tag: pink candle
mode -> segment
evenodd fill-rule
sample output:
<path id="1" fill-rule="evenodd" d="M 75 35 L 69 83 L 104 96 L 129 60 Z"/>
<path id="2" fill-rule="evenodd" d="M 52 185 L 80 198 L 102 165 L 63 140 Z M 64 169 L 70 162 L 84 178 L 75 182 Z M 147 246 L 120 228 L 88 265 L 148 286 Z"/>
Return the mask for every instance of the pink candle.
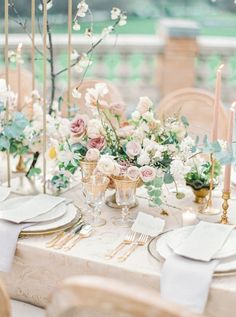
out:
<path id="1" fill-rule="evenodd" d="M 227 145 L 230 150 L 232 145 L 234 127 L 235 115 L 235 110 L 236 102 L 234 102 L 231 107 L 229 113 L 228 121 L 227 138 Z M 229 192 L 230 190 L 231 171 L 231 164 L 229 164 L 225 166 L 224 183 L 224 192 Z"/>
<path id="2" fill-rule="evenodd" d="M 218 122 L 220 106 L 221 96 L 221 76 L 224 65 L 223 64 L 217 69 L 216 80 L 215 94 L 214 111 L 213 121 L 212 132 L 212 142 L 216 141 L 218 137 Z"/>
<path id="3" fill-rule="evenodd" d="M 17 79 L 17 91 L 18 95 L 17 104 L 17 110 L 18 112 L 21 111 L 21 57 L 22 43 L 19 43 L 19 44 L 17 48 Z"/>

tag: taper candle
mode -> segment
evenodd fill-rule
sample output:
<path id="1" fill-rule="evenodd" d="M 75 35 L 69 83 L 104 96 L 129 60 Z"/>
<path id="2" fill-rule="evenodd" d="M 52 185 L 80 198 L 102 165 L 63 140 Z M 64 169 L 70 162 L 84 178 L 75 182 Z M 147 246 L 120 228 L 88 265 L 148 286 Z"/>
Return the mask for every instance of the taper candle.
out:
<path id="1" fill-rule="evenodd" d="M 35 88 L 35 0 L 32 0 L 31 3 L 31 37 L 32 41 L 31 46 L 31 62 L 32 80 L 32 92 Z"/>
<path id="2" fill-rule="evenodd" d="M 216 141 L 218 137 L 218 127 L 219 115 L 221 96 L 221 80 L 222 70 L 224 66 L 223 64 L 217 69 L 216 78 L 215 94 L 214 109 L 213 123 L 212 130 L 212 142 Z"/>
<path id="3" fill-rule="evenodd" d="M 9 82 L 9 71 L 8 54 L 9 40 L 8 42 L 9 24 L 9 14 L 8 9 L 9 5 L 8 0 L 5 0 L 4 13 L 4 22 L 5 42 L 5 49 L 4 53 L 5 57 L 5 74 L 6 86 L 8 90 Z M 10 154 L 8 150 L 7 153 L 7 183 L 9 188 L 11 185 L 11 181 L 10 162 Z M 9 108 L 8 97 L 6 100 L 6 120 L 8 123 L 9 117 Z"/>
<path id="4" fill-rule="evenodd" d="M 22 99 L 21 94 L 21 63 L 22 47 L 22 43 L 19 43 L 17 49 L 17 58 L 16 62 L 17 64 L 17 111 L 20 112 L 21 110 L 21 103 Z"/>
<path id="5" fill-rule="evenodd" d="M 227 143 L 228 149 L 231 149 L 232 145 L 233 136 L 234 126 L 235 116 L 235 112 L 236 102 L 234 102 L 231 107 L 229 111 L 227 129 Z M 230 192 L 231 171 L 231 164 L 229 164 L 225 166 L 224 183 L 224 192 Z"/>
<path id="6" fill-rule="evenodd" d="M 46 156 L 45 158 L 46 152 L 46 124 L 47 104 L 47 87 L 46 83 L 47 77 L 47 0 L 43 0 L 43 193 L 46 193 Z"/>
<path id="7" fill-rule="evenodd" d="M 67 85 L 67 101 L 68 117 L 70 117 L 71 103 L 71 53 L 72 49 L 71 46 L 72 28 L 72 0 L 68 0 L 68 50 L 67 48 L 68 55 L 67 68 L 68 66 Z"/>

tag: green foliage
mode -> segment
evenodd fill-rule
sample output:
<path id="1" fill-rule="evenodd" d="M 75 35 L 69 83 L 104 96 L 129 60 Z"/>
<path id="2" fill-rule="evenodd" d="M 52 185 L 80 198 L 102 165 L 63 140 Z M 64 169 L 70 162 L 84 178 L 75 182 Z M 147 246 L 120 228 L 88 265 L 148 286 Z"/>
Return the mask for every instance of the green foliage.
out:
<path id="1" fill-rule="evenodd" d="M 42 169 L 38 168 L 35 167 L 31 169 L 28 175 L 28 177 L 37 176 L 35 175 L 40 175 L 41 171 L 41 170 Z"/>
<path id="2" fill-rule="evenodd" d="M 153 181 L 145 183 L 145 187 L 147 190 L 147 192 L 153 204 L 160 206 L 162 204 L 161 195 L 162 193 L 163 179 L 159 177 L 158 177 L 153 180 Z"/>

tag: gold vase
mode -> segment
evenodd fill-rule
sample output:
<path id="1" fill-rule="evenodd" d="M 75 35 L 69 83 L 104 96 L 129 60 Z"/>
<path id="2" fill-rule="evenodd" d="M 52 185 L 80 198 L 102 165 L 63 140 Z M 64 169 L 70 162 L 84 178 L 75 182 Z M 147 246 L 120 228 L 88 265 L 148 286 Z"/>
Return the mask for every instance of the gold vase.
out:
<path id="1" fill-rule="evenodd" d="M 117 185 L 118 186 L 127 187 L 128 190 L 131 187 L 135 186 L 135 189 L 141 186 L 142 184 L 141 178 L 136 181 L 134 181 L 126 177 L 122 176 L 112 176 L 109 186 L 111 188 L 116 190 Z M 122 206 L 118 205 L 116 201 L 116 192 L 111 195 L 107 197 L 106 201 L 106 205 L 107 205 L 112 208 L 118 209 L 122 209 Z M 134 208 L 138 206 L 138 201 L 136 197 L 135 200 L 132 204 L 129 205 L 129 209 Z"/>
<path id="2" fill-rule="evenodd" d="M 197 190 L 193 188 L 192 189 L 195 196 L 194 202 L 198 204 L 206 204 L 207 201 L 206 198 L 207 197 L 209 193 L 209 189 L 207 188 L 202 188 Z"/>
<path id="3" fill-rule="evenodd" d="M 97 165 L 97 161 L 81 161 L 80 164 L 82 176 L 82 179 L 83 181 L 89 178 L 93 173 Z"/>
<path id="4" fill-rule="evenodd" d="M 24 156 L 20 155 L 19 160 L 16 167 L 16 172 L 21 173 L 25 173 L 26 171 L 26 167 L 24 163 L 23 157 Z"/>

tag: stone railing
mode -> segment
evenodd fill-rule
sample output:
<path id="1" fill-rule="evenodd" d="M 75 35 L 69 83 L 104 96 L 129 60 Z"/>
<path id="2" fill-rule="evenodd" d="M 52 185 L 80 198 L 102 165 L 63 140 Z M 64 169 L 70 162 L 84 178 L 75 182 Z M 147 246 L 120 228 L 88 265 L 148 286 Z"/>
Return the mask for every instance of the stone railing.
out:
<path id="1" fill-rule="evenodd" d="M 150 96 L 155 102 L 159 101 L 161 97 L 176 89 L 187 87 L 200 87 L 209 91 L 214 92 L 215 73 L 216 69 L 222 62 L 226 65 L 223 73 L 222 96 L 224 102 L 229 103 L 236 99 L 236 40 L 231 38 L 211 37 L 206 37 L 198 36 L 198 28 L 195 23 L 178 21 L 176 23 L 172 21 L 164 21 L 161 25 L 159 35 L 142 35 L 138 36 L 132 35 L 121 35 L 117 37 L 111 36 L 104 40 L 102 44 L 96 48 L 93 57 L 94 62 L 90 67 L 86 75 L 87 77 L 100 78 L 104 78 L 113 81 L 120 89 L 126 102 L 131 106 L 137 102 L 139 96 L 144 95 Z M 66 66 L 67 46 L 67 40 L 66 35 L 54 35 L 54 43 L 55 63 L 58 68 Z M 10 48 L 15 49 L 18 43 L 22 41 L 26 59 L 25 67 L 29 67 L 30 63 L 30 48 L 31 44 L 27 35 L 10 35 Z M 80 52 L 85 52 L 89 47 L 89 40 L 81 36 L 74 35 L 73 38 L 73 47 Z M 59 92 L 66 88 L 66 73 L 59 78 L 57 87 Z M 41 65 L 39 60 L 36 64 L 36 71 L 40 84 L 40 79 Z M 73 82 L 79 81 L 79 75 L 73 70 Z M 41 39 L 39 35 L 36 39 L 36 44 L 40 49 L 41 43 Z M 0 36 L 0 49 L 2 49 L 4 44 L 4 37 Z"/>

